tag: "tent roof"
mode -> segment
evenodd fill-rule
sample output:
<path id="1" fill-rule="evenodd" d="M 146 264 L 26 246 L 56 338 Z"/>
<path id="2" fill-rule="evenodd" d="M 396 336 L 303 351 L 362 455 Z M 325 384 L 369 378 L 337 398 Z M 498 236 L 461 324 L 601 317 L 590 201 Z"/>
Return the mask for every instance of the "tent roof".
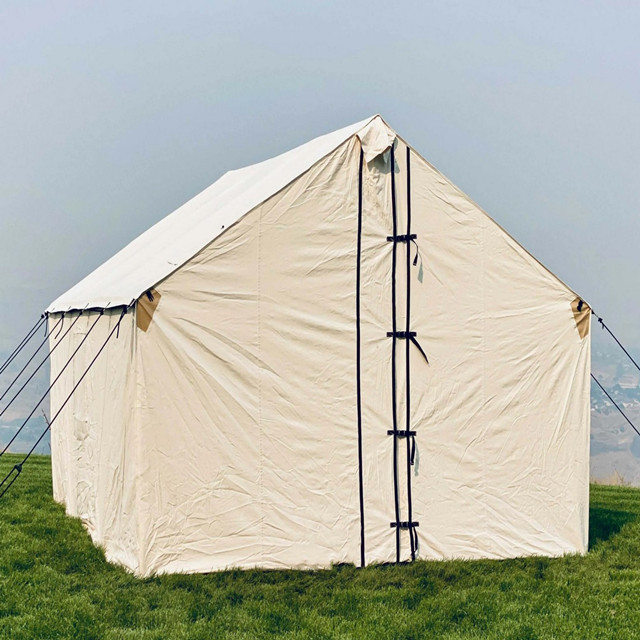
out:
<path id="1" fill-rule="evenodd" d="M 46 312 L 50 313 L 89 308 L 107 308 L 130 304 L 189 260 L 240 218 L 286 186 L 354 135 L 360 134 L 365 154 L 372 157 L 389 146 L 395 136 L 379 115 L 367 119 L 318 138 L 285 153 L 260 163 L 226 173 L 216 182 L 139 236 L 51 304 Z"/>

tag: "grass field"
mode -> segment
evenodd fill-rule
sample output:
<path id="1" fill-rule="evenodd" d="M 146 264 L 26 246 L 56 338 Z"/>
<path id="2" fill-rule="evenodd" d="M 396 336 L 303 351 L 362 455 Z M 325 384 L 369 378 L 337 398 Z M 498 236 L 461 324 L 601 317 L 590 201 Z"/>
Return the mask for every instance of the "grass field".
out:
<path id="1" fill-rule="evenodd" d="M 51 500 L 50 463 L 46 456 L 31 459 L 17 482 L 0 503 L 0 638 L 164 639 L 257 638 L 439 638 L 486 638 L 523 640 L 538 638 L 640 638 L 640 490 L 621 487 L 592 486 L 591 497 L 591 548 L 587 557 L 535 558 L 501 561 L 416 562 L 412 565 L 370 567 L 360 571 L 348 565 L 317 572 L 281 571 L 235 571 L 206 575 L 170 576 L 140 580 L 105 562 L 102 552 L 93 546 L 79 521 L 65 517 L 63 509 Z M 0 470 L 5 473 L 13 462 L 4 458 Z"/>

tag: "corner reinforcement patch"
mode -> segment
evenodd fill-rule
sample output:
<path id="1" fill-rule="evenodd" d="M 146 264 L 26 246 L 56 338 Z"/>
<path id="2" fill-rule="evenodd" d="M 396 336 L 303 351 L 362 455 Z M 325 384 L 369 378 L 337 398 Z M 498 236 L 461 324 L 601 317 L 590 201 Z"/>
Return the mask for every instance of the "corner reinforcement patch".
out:
<path id="1" fill-rule="evenodd" d="M 589 321 L 591 310 L 588 304 L 579 298 L 575 298 L 571 305 L 571 306 L 578 331 L 581 339 L 585 338 L 589 332 Z"/>
<path id="2" fill-rule="evenodd" d="M 150 289 L 141 296 L 140 297 L 137 302 L 136 323 L 138 328 L 145 332 L 146 332 L 151 324 L 153 316 L 161 299 L 161 294 L 154 289 Z"/>

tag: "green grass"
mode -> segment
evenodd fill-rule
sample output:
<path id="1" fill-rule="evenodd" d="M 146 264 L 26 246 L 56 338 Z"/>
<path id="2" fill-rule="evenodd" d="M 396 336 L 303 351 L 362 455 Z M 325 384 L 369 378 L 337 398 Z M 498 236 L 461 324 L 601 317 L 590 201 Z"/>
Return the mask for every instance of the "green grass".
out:
<path id="1" fill-rule="evenodd" d="M 413 565 L 369 567 L 361 571 L 346 565 L 323 571 L 232 571 L 207 575 L 165 576 L 141 581 L 105 561 L 102 552 L 93 546 L 79 521 L 66 517 L 62 508 L 51 500 L 50 463 L 48 457 L 33 457 L 12 489 L 0 502 L 0 638 L 164 639 L 257 638 L 374 638 L 378 639 L 441 638 L 541 639 L 546 638 L 640 638 L 640 489 L 597 486 L 591 487 L 591 550 L 586 557 L 570 556 L 557 559 L 534 558 L 503 561 L 417 562 Z M 6 473 L 15 458 L 3 459 L 0 471 Z"/>

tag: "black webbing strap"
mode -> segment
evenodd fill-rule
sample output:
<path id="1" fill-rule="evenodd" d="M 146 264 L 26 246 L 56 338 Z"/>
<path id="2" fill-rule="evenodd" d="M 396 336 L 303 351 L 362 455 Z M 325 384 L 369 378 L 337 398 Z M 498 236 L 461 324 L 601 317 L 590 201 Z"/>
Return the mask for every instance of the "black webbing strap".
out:
<path id="1" fill-rule="evenodd" d="M 406 432 L 410 433 L 411 423 L 411 417 L 410 364 L 410 341 L 415 343 L 424 355 L 415 337 L 415 332 L 410 331 L 411 319 L 411 260 L 409 248 L 409 241 L 414 239 L 415 234 L 411 235 L 411 177 L 410 148 L 406 146 L 406 185 L 407 193 L 406 197 L 407 215 L 407 230 L 405 238 L 407 242 L 406 259 L 406 326 L 405 333 L 408 338 L 406 342 L 405 368 L 406 412 Z M 412 465 L 411 442 L 415 443 L 415 437 L 406 439 L 407 502 L 408 506 L 408 519 L 411 524 L 413 517 L 412 508 Z M 416 549 L 414 545 L 413 526 L 410 526 L 410 543 L 411 561 L 415 560 Z"/>
<path id="2" fill-rule="evenodd" d="M 358 219 L 357 242 L 356 285 L 356 380 L 357 402 L 357 425 L 358 447 L 358 468 L 360 515 L 360 566 L 365 567 L 365 530 L 364 507 L 363 472 L 362 433 L 362 408 L 361 385 L 361 326 L 360 317 L 361 271 L 362 241 L 363 178 L 363 171 L 364 153 L 361 147 L 359 160 L 358 185 Z"/>
<path id="3" fill-rule="evenodd" d="M 14 350 L 0 367 L 0 375 L 6 370 L 11 363 L 25 347 L 46 320 L 47 316 L 44 313 L 39 320 L 29 331 Z"/>
<path id="4" fill-rule="evenodd" d="M 399 522 L 391 522 L 389 527 L 397 529 L 395 531 L 405 530 L 409 531 L 410 540 L 410 544 L 413 551 L 412 554 L 412 561 L 415 560 L 415 553 L 417 553 L 419 545 L 417 533 L 416 528 L 419 526 L 419 522 L 415 521 L 401 521 Z"/>
<path id="5" fill-rule="evenodd" d="M 391 293 L 392 301 L 392 360 L 391 364 L 392 382 L 392 421 L 393 431 L 398 431 L 397 410 L 397 393 L 396 350 L 397 329 L 396 310 L 396 283 L 397 249 L 398 242 L 393 242 L 392 249 L 392 266 L 391 281 L 392 289 Z M 395 154 L 394 145 L 392 143 L 390 151 L 391 198 L 392 210 L 392 238 L 397 238 L 398 234 L 397 223 L 395 172 Z M 397 438 L 393 438 L 393 474 L 395 521 L 400 522 L 398 463 L 398 455 Z M 400 529 L 396 528 L 395 536 L 396 542 L 396 562 L 400 562 Z"/>
<path id="6" fill-rule="evenodd" d="M 402 243 L 403 242 L 414 241 L 418 238 L 416 234 L 405 234 L 407 235 L 387 236 L 387 241 L 398 242 Z"/>
<path id="7" fill-rule="evenodd" d="M 22 460 L 16 464 L 0 483 L 0 488 L 5 487 L 0 493 L 0 498 L 2 498 L 15 481 L 22 471 L 22 467 L 33 453 L 53 424 L 59 416 L 75 392 L 114 334 L 118 330 L 123 317 L 127 311 L 127 307 L 124 307 L 120 316 L 117 322 L 109 333 L 106 339 L 85 370 L 82 375 L 78 380 L 67 397 L 56 413 L 48 423 L 46 428 Z M 92 329 L 103 314 L 103 309 L 90 329 Z M 10 477 L 11 479 L 8 485 L 4 486 Z M 89 335 L 89 331 L 84 337 Z M 36 407 L 40 404 L 41 400 Z"/>
<path id="8" fill-rule="evenodd" d="M 416 332 L 412 331 L 394 331 L 390 332 L 387 332 L 387 337 L 393 337 L 399 339 L 406 339 L 408 335 L 409 340 L 416 346 L 424 358 L 428 365 L 429 362 L 426 354 L 417 340 L 416 336 Z"/>
<path id="9" fill-rule="evenodd" d="M 419 522 L 403 521 L 397 521 L 395 522 L 391 522 L 390 525 L 391 528 L 406 529 L 413 528 L 419 526 Z"/>
<path id="10" fill-rule="evenodd" d="M 414 259 L 412 263 L 412 266 L 416 267 L 418 263 L 419 253 L 420 255 L 419 247 L 415 239 L 411 239 L 414 244 L 416 249 L 416 254 Z"/>
<path id="11" fill-rule="evenodd" d="M 416 336 L 416 332 L 410 331 L 397 331 L 393 332 L 387 332 L 387 337 L 394 337 L 400 339 L 406 339 L 408 335 L 410 339 Z"/>
<path id="12" fill-rule="evenodd" d="M 414 332 L 414 335 L 410 335 L 409 338 L 412 343 L 416 346 L 423 357 L 427 363 L 428 364 L 430 363 L 426 354 L 417 340 L 417 339 Z"/>

